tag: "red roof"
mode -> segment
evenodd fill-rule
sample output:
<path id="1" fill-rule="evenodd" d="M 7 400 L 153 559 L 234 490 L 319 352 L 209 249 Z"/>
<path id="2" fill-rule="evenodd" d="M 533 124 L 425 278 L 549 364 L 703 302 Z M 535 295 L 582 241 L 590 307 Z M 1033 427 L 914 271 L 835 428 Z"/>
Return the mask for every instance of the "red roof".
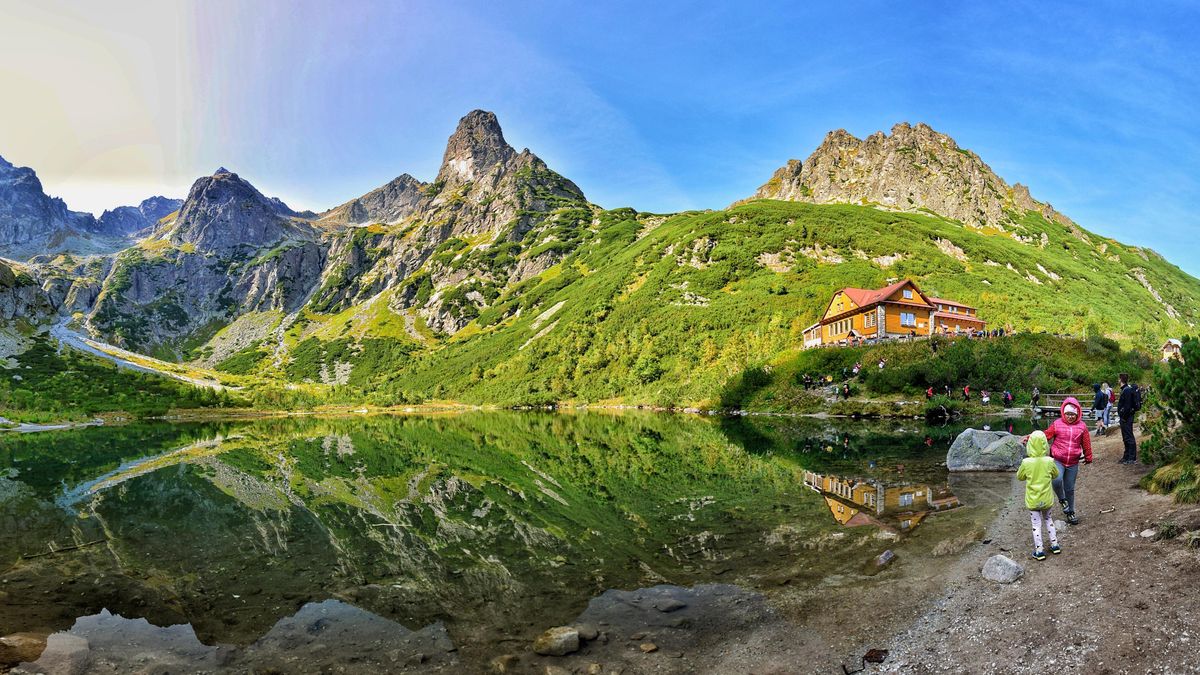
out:
<path id="1" fill-rule="evenodd" d="M 905 279 L 882 289 L 874 290 L 847 287 L 839 291 L 845 294 L 860 308 L 885 300 L 902 287 L 911 283 L 909 280 Z"/>
<path id="2" fill-rule="evenodd" d="M 947 299 L 930 297 L 929 299 L 930 303 L 950 305 L 972 309 L 975 307 L 956 301 Z"/>

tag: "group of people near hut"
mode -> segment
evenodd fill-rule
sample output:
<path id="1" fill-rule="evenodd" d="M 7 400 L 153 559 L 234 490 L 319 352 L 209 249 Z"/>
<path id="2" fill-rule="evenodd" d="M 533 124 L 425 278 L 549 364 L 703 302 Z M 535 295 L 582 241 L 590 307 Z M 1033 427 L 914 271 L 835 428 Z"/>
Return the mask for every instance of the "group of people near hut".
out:
<path id="1" fill-rule="evenodd" d="M 1080 464 L 1092 464 L 1091 431 L 1083 420 L 1083 408 L 1075 397 L 1067 397 L 1060 407 L 1060 416 L 1044 431 L 1035 431 L 1023 438 L 1027 455 L 1021 462 L 1017 475 L 1018 480 L 1026 481 L 1025 502 L 1030 514 L 1034 545 L 1033 559 L 1046 560 L 1046 550 L 1055 555 L 1062 552 L 1051 512 L 1056 500 L 1069 524 L 1076 524 L 1080 521 L 1076 510 L 1075 489 Z M 1118 398 L 1105 384 L 1096 385 L 1093 409 L 1098 421 L 1097 435 L 1107 430 L 1112 406 L 1116 405 L 1124 446 L 1124 452 L 1119 464 L 1137 463 L 1136 444 L 1133 432 L 1133 420 L 1141 405 L 1141 393 L 1137 386 L 1130 383 L 1128 374 L 1119 375 L 1121 390 Z M 1042 530 L 1044 526 L 1049 539 L 1049 548 L 1043 546 Z"/>

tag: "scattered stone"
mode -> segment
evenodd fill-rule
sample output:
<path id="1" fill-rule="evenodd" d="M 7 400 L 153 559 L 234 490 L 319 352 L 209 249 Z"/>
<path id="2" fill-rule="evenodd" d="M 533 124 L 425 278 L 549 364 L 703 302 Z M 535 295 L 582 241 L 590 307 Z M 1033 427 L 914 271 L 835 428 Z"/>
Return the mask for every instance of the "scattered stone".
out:
<path id="1" fill-rule="evenodd" d="M 641 640 L 646 636 L 646 632 L 637 632 L 630 635 L 630 640 Z"/>
<path id="2" fill-rule="evenodd" d="M 896 556 L 892 550 L 888 549 L 883 552 L 875 558 L 874 563 L 877 568 L 882 568 L 893 562 Z"/>
<path id="3" fill-rule="evenodd" d="M 1054 521 L 1055 526 L 1057 531 L 1058 530 L 1066 529 L 1067 523 L 1060 519 Z"/>
<path id="4" fill-rule="evenodd" d="M 1156 534 L 1155 530 L 1151 529 L 1146 529 L 1140 532 L 1140 536 L 1143 538 L 1151 538 Z"/>
<path id="5" fill-rule="evenodd" d="M 599 630 L 595 625 L 589 624 L 583 624 L 575 627 L 579 635 L 580 639 L 587 641 L 595 640 L 599 635 Z"/>
<path id="6" fill-rule="evenodd" d="M 946 461 L 947 469 L 952 472 L 975 471 L 1015 471 L 1025 455 L 1025 449 L 1019 437 L 1005 432 L 965 429 L 955 440 L 948 452 Z"/>
<path id="7" fill-rule="evenodd" d="M 654 607 L 661 612 L 666 613 L 673 612 L 688 606 L 685 603 L 673 598 L 669 598 L 654 603 Z"/>
<path id="8" fill-rule="evenodd" d="M 491 660 L 490 665 L 493 672 L 498 673 L 506 673 L 515 672 L 516 667 L 519 660 L 518 656 L 514 654 L 505 654 L 496 657 Z"/>
<path id="9" fill-rule="evenodd" d="M 60 673 L 68 675 L 76 675 L 85 672 L 90 661 L 90 645 L 87 639 L 66 633 L 57 633 L 49 636 L 46 641 L 46 646 L 37 661 L 33 672 L 54 673 Z"/>
<path id="10" fill-rule="evenodd" d="M 545 667 L 544 674 L 547 675 L 571 675 L 571 671 L 565 668 L 559 666 L 553 665 L 549 665 Z"/>
<path id="11" fill-rule="evenodd" d="M 995 555 L 988 559 L 982 569 L 983 578 L 1000 583 L 1008 584 L 1019 580 L 1023 575 L 1025 570 L 1022 566 L 1004 555 Z"/>
<path id="12" fill-rule="evenodd" d="M 642 643 L 638 648 L 644 653 L 651 653 L 657 651 L 658 648 L 656 644 L 648 642 L 646 643 Z"/>
<path id="13" fill-rule="evenodd" d="M 874 648 L 867 651 L 864 657 L 864 662 L 879 664 L 885 661 L 890 651 L 883 649 L 876 649 Z"/>
<path id="14" fill-rule="evenodd" d="M 569 626 L 561 626 L 547 630 L 535 640 L 533 647 L 534 652 L 542 655 L 561 656 L 575 652 L 580 648 L 580 636 L 578 630 Z"/>
<path id="15" fill-rule="evenodd" d="M 13 634 L 0 638 L 0 669 L 13 666 L 22 662 L 31 662 L 36 661 L 46 646 L 47 638 L 42 635 L 22 632 Z"/>
<path id="16" fill-rule="evenodd" d="M 598 663 L 590 663 L 587 670 L 588 675 L 601 675 L 603 672 L 603 668 L 602 664 Z"/>

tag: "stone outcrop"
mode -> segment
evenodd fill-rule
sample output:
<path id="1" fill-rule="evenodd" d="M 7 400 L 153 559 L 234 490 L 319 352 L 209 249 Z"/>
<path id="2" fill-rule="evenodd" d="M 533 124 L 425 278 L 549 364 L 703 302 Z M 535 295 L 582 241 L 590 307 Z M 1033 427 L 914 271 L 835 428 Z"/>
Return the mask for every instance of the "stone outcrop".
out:
<path id="1" fill-rule="evenodd" d="M 527 255 L 545 227 L 562 224 L 558 218 L 591 219 L 593 209 L 577 185 L 553 171 L 528 149 L 518 151 L 507 143 L 494 113 L 476 110 L 463 117 L 449 138 L 438 175 L 432 183 L 422 183 L 406 175 L 321 215 L 320 223 L 328 227 L 359 225 L 337 234 L 330 243 L 329 262 L 312 302 L 321 311 L 337 311 L 369 300 L 386 289 L 399 289 L 389 300 L 394 311 L 416 310 L 434 331 L 451 334 L 464 327 L 487 303 L 476 286 L 503 287 L 547 270 L 568 252 L 559 248 Z M 443 256 L 433 257 L 456 239 L 483 241 L 474 249 L 455 256 L 456 247 Z M 429 274 L 428 288 L 406 283 L 418 270 Z M 507 243 L 515 244 L 507 256 L 489 255 L 488 250 Z"/>
<path id="2" fill-rule="evenodd" d="M 222 168 L 211 176 L 197 179 L 174 220 L 164 225 L 150 238 L 117 255 L 98 292 L 88 320 L 92 330 L 119 345 L 139 349 L 180 342 L 202 328 L 223 325 L 244 312 L 277 310 L 292 313 L 304 303 L 324 269 L 327 247 L 309 222 L 297 216 L 280 200 L 265 197 L 247 181 Z M 91 289 L 78 289 L 75 298 L 86 292 L 91 295 Z"/>
<path id="3" fill-rule="evenodd" d="M 399 222 L 415 213 L 420 205 L 424 196 L 424 184 L 408 174 L 403 174 L 383 186 L 321 214 L 320 219 L 323 224 L 334 225 L 348 225 L 391 224 Z"/>
<path id="4" fill-rule="evenodd" d="M 965 429 L 955 440 L 948 452 L 946 461 L 947 469 L 952 472 L 965 471 L 1016 471 L 1025 455 L 1025 449 L 1019 437 L 1005 432 L 985 431 L 973 429 Z"/>
<path id="5" fill-rule="evenodd" d="M 436 180 L 425 184 L 406 174 L 311 221 L 224 168 L 195 182 L 173 220 L 161 224 L 151 237 L 117 256 L 91 311 L 89 324 L 94 331 L 122 346 L 144 348 L 167 343 L 180 343 L 199 329 L 229 323 L 246 312 L 279 311 L 290 316 L 306 305 L 317 313 L 332 313 L 375 300 L 384 292 L 393 311 L 417 313 L 435 332 L 451 334 L 465 326 L 498 293 L 484 293 L 485 288 L 500 289 L 548 269 L 570 251 L 546 230 L 587 227 L 595 212 L 576 185 L 553 171 L 528 150 L 517 151 L 506 142 L 494 113 L 476 110 L 463 118 L 449 139 Z M 502 244 L 503 255 L 489 252 Z"/>
<path id="6" fill-rule="evenodd" d="M 1070 219 L 1054 210 L 1051 205 L 1033 200 L 1027 187 L 1019 184 L 1009 185 L 974 153 L 959 147 L 955 140 L 923 124 L 900 123 L 893 127 L 889 136 L 879 131 L 861 140 L 842 129 L 830 132 L 816 150 L 805 161 L 791 160 L 751 197 L 823 204 L 837 203 L 870 204 L 903 211 L 928 210 L 971 226 L 1005 229 L 1014 225 L 1014 215 L 1035 211 L 1083 236 L 1082 232 Z"/>
<path id="7" fill-rule="evenodd" d="M 97 220 L 91 214 L 71 211 L 62 199 L 49 197 L 33 169 L 26 167 L 17 167 L 0 157 L 0 254 L 20 254 L 50 246 L 73 235 L 85 235 L 98 233 Z"/>
<path id="8" fill-rule="evenodd" d="M 138 206 L 121 206 L 104 212 L 98 220 L 98 227 L 102 233 L 118 236 L 127 236 L 153 229 L 161 219 L 180 209 L 184 200 L 167 198 L 162 196 L 155 196 L 142 201 Z"/>
<path id="9" fill-rule="evenodd" d="M 249 183 L 236 174 L 222 168 L 211 176 L 198 179 L 193 185 L 168 235 L 169 242 L 180 245 L 190 244 L 202 251 L 224 255 L 239 250 L 253 250 L 276 245 L 290 239 L 315 239 L 315 231 L 305 220 L 286 215 L 290 210 L 280 200 L 267 198 Z"/>
<path id="10" fill-rule="evenodd" d="M 49 299 L 35 280 L 26 273 L 0 261 L 0 321 L 7 322 L 19 319 L 35 323 L 45 319 L 53 313 L 54 308 Z"/>

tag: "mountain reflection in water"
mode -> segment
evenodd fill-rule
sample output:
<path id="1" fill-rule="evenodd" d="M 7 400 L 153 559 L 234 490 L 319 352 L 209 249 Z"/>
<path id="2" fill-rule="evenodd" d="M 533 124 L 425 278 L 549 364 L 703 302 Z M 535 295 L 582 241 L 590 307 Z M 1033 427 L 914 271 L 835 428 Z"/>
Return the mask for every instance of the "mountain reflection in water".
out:
<path id="1" fill-rule="evenodd" d="M 829 517 L 830 503 L 806 484 L 806 475 L 851 475 L 860 471 L 882 480 L 900 462 L 932 485 L 944 480 L 944 431 L 931 448 L 926 431 L 818 421 L 728 423 L 688 415 L 490 412 L 430 417 L 293 418 L 204 424 L 145 424 L 0 438 L 0 636 L 23 632 L 43 636 L 70 629 L 86 616 L 96 632 L 121 617 L 146 620 L 149 627 L 187 625 L 201 645 L 226 647 L 245 659 L 286 616 L 306 616 L 304 606 L 335 600 L 396 627 L 438 626 L 470 670 L 504 650 L 523 649 L 545 628 L 567 622 L 606 589 L 719 581 L 756 589 L 782 567 L 806 569 L 803 584 L 849 568 L 874 554 L 867 537 L 845 536 L 840 556 L 828 556 L 813 546 L 842 527 Z M 872 456 L 802 452 L 807 439 L 843 438 L 848 434 Z M 890 523 L 888 510 L 871 516 Z"/>

